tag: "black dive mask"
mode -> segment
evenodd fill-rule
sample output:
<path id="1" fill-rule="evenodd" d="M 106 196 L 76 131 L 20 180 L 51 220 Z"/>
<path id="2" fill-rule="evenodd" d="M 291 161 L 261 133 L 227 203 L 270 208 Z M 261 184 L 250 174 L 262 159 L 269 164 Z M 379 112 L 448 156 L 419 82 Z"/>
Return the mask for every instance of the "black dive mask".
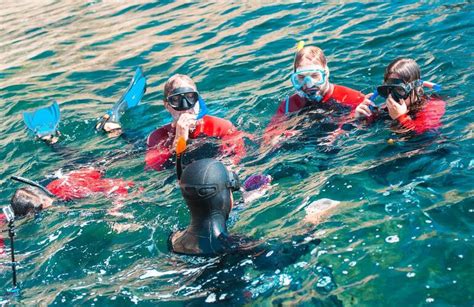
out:
<path id="1" fill-rule="evenodd" d="M 408 98 L 410 94 L 416 87 L 421 85 L 421 81 L 417 80 L 409 83 L 405 83 L 402 79 L 396 79 L 390 78 L 382 85 L 376 88 L 379 95 L 386 99 L 391 94 L 395 101 L 398 102 L 402 99 L 404 100 Z"/>
<path id="2" fill-rule="evenodd" d="M 183 111 L 188 110 L 194 107 L 199 98 L 198 92 L 194 89 L 190 87 L 180 87 L 175 89 L 166 97 L 167 101 L 174 110 L 179 111 Z"/>

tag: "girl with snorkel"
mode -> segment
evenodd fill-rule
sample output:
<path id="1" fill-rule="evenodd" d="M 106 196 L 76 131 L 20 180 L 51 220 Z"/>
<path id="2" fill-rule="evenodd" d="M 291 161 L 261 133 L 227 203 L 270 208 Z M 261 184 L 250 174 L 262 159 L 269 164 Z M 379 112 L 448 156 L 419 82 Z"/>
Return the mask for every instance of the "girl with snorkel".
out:
<path id="1" fill-rule="evenodd" d="M 435 130 L 441 126 L 441 118 L 445 112 L 445 102 L 434 96 L 429 96 L 425 94 L 423 87 L 427 87 L 436 90 L 440 89 L 439 85 L 429 82 L 421 80 L 421 72 L 419 66 L 413 59 L 405 58 L 398 58 L 390 63 L 385 71 L 383 84 L 377 88 L 377 92 L 373 95 L 379 95 L 386 99 L 385 103 L 388 114 L 392 120 L 396 121 L 405 130 L 412 131 L 419 134 L 432 130 Z M 374 103 L 370 101 L 366 101 L 356 108 L 356 118 L 368 118 L 374 116 L 374 112 L 376 107 Z"/>

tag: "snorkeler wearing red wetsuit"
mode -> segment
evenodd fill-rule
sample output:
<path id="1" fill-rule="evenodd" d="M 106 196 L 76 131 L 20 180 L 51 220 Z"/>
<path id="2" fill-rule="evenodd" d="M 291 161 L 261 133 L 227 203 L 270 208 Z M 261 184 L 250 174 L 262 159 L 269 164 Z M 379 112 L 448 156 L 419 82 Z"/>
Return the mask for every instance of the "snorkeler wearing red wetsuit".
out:
<path id="1" fill-rule="evenodd" d="M 163 169 L 163 165 L 173 156 L 176 143 L 179 138 L 183 137 L 185 141 L 202 137 L 214 137 L 221 139 L 220 152 L 225 156 L 231 156 L 232 164 L 237 164 L 246 153 L 244 142 L 242 138 L 244 134 L 235 128 L 235 127 L 230 121 L 212 116 L 206 115 L 207 110 L 204 103 L 197 90 L 196 85 L 192 79 L 185 75 L 176 74 L 167 81 L 164 87 L 164 106 L 171 114 L 173 118 L 173 122 L 158 129 L 151 133 L 147 140 L 147 150 L 145 159 L 147 167 L 157 170 Z"/>
<path id="2" fill-rule="evenodd" d="M 421 72 L 419 66 L 414 60 L 405 58 L 400 58 L 393 61 L 386 69 L 384 76 L 384 84 L 378 87 L 377 91 L 379 95 L 386 99 L 386 109 L 390 118 L 396 122 L 403 132 L 409 131 L 420 134 L 438 129 L 441 125 L 441 119 L 445 112 L 445 102 L 435 96 L 430 97 L 424 94 L 423 85 L 432 87 L 435 84 L 421 81 Z M 360 112 L 358 118 L 366 117 L 371 119 L 380 117 L 381 112 L 371 113 L 375 106 L 372 102 L 359 105 Z"/>
<path id="3" fill-rule="evenodd" d="M 37 212 L 52 206 L 56 200 L 64 201 L 68 201 L 85 198 L 96 194 L 115 197 L 122 198 L 128 195 L 130 188 L 134 185 L 132 181 L 126 181 L 122 179 L 103 178 L 103 173 L 93 168 L 86 168 L 73 171 L 54 180 L 44 187 L 37 183 L 20 177 L 11 177 L 14 179 L 30 185 L 30 186 L 16 190 L 11 200 L 11 205 L 15 216 L 24 216 L 32 212 Z"/>
<path id="4" fill-rule="evenodd" d="M 285 121 L 290 113 L 298 111 L 310 106 L 323 107 L 333 104 L 339 104 L 354 110 L 360 104 L 368 99 L 368 95 L 364 96 L 361 92 L 342 86 L 329 83 L 329 71 L 326 58 L 323 52 L 320 48 L 313 46 L 309 46 L 297 51 L 294 61 L 294 72 L 291 76 L 291 80 L 296 92 L 296 93 L 282 101 L 266 129 L 264 135 L 264 144 L 270 143 L 275 144 L 280 137 L 290 136 L 295 133 L 286 129 L 279 124 Z"/>

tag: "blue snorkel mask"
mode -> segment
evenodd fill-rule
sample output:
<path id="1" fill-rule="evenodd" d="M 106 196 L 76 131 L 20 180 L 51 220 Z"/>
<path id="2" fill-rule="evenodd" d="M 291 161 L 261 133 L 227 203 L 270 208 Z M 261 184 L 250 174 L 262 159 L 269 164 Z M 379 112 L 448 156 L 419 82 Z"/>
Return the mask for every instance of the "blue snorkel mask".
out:
<path id="1" fill-rule="evenodd" d="M 323 97 L 321 94 L 321 89 L 320 87 L 326 83 L 327 77 L 325 70 L 321 69 L 314 67 L 316 68 L 309 68 L 297 69 L 290 77 L 292 83 L 298 95 L 311 101 L 320 102 Z"/>

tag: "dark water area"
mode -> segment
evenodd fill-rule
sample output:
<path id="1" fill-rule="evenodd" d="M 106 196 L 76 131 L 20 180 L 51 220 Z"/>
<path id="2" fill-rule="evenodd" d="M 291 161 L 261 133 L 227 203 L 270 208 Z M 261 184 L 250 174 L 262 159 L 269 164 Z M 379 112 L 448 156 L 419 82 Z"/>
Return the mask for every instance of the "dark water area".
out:
<path id="1" fill-rule="evenodd" d="M 471 1 L 333 3 L 276 1 L 223 2 L 69 1 L 5 1 L 0 8 L 0 91 L 1 198 L 6 206 L 18 185 L 7 178 L 15 174 L 43 182 L 85 163 L 109 159 L 137 147 L 123 139 L 109 138 L 93 129 L 97 118 L 109 109 L 125 90 L 137 65 L 143 68 L 149 86 L 141 104 L 123 115 L 124 130 L 133 130 L 136 138 L 144 141 L 149 132 L 172 120 L 162 105 L 164 82 L 175 73 L 189 74 L 196 82 L 212 114 L 231 120 L 239 129 L 258 136 L 255 141 L 246 141 L 248 154 L 238 167 L 241 178 L 260 172 L 274 176 L 274 187 L 263 197 L 251 203 L 238 206 L 232 215 L 230 230 L 278 246 L 290 243 L 293 235 L 313 234 L 322 241 L 302 249 L 292 261 L 275 269 L 263 268 L 245 256 L 207 259 L 174 255 L 167 249 L 168 234 L 188 224 L 188 214 L 175 180 L 174 167 L 160 172 L 145 170 L 143 153 L 137 153 L 108 165 L 107 176 L 133 180 L 144 191 L 129 195 L 121 212 L 129 215 L 113 216 L 107 213 L 115 200 L 103 197 L 88 198 L 44 212 L 39 219 L 25 219 L 18 222 L 16 242 L 20 295 L 11 302 L 23 305 L 200 305 L 207 301 L 224 304 L 374 305 L 451 305 L 471 306 L 474 302 L 473 265 L 474 216 L 473 73 L 474 6 Z M 290 79 L 296 42 L 322 47 L 328 59 L 331 82 L 369 93 L 382 82 L 385 67 L 398 56 L 413 57 L 421 67 L 423 79 L 442 84 L 441 97 L 447 102 L 442 128 L 436 133 L 404 139 L 392 130 L 388 119 L 371 124 L 355 123 L 329 147 L 323 140 L 337 127 L 328 114 L 311 113 L 307 123 L 303 118 L 294 125 L 304 132 L 273 151 L 260 151 L 258 141 L 280 101 L 293 92 Z M 73 153 L 64 155 L 29 136 L 22 121 L 22 113 L 49 104 L 55 99 L 61 107 L 61 145 Z M 304 222 L 306 205 L 324 198 L 341 202 L 315 229 Z M 3 257 L 0 278 L 2 289 L 11 287 L 11 272 L 7 257 Z"/>

